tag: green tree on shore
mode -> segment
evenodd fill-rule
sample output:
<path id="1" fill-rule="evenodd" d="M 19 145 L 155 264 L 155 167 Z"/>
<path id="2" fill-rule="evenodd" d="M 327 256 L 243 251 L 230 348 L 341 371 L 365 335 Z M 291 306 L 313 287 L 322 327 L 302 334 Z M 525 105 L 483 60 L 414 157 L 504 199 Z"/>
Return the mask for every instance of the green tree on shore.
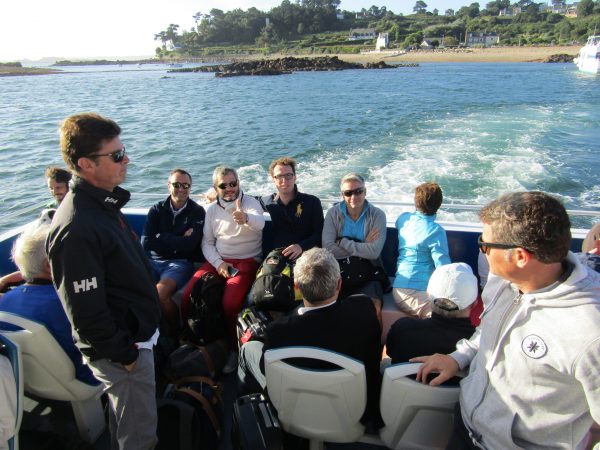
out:
<path id="1" fill-rule="evenodd" d="M 580 0 L 577 4 L 577 13 L 578 17 L 584 17 L 588 16 L 592 14 L 594 9 L 594 4 L 593 0 Z"/>
<path id="2" fill-rule="evenodd" d="M 422 0 L 417 0 L 414 7 L 413 8 L 413 12 L 417 13 L 418 14 L 423 14 L 426 12 L 427 4 Z"/>

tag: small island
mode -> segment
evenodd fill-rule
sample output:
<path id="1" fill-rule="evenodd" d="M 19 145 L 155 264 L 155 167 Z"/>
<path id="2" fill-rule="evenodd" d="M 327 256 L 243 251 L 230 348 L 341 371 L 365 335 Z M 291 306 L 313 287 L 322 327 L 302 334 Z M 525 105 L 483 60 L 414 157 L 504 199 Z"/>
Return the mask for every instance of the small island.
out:
<path id="1" fill-rule="evenodd" d="M 44 68 L 27 67 L 23 67 L 20 62 L 10 62 L 8 63 L 0 63 L 0 76 L 11 76 L 34 75 L 44 75 L 61 73 L 62 72 L 57 70 Z"/>
<path id="2" fill-rule="evenodd" d="M 343 61 L 336 56 L 326 56 L 324 57 L 304 58 L 288 57 L 272 59 L 241 61 L 225 64 L 176 69 L 169 70 L 169 72 L 214 72 L 216 77 L 223 77 L 246 76 L 252 75 L 257 76 L 290 74 L 295 71 L 335 71 L 351 69 L 382 69 L 402 67 L 418 67 L 416 63 L 391 65 L 382 61 L 365 63 L 366 64 Z"/>

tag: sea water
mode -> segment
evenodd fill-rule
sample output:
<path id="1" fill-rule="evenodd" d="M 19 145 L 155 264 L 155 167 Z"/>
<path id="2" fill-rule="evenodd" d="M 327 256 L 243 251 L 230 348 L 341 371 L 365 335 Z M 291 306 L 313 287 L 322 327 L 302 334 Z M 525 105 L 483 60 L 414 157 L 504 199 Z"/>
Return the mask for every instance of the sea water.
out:
<path id="1" fill-rule="evenodd" d="M 64 116 L 91 110 L 116 120 L 123 129 L 122 138 L 131 161 L 124 187 L 133 192 L 132 205 L 145 207 L 154 202 L 138 194 L 167 194 L 166 183 L 169 171 L 180 166 L 193 174 L 193 194 L 209 189 L 214 166 L 224 163 L 239 169 L 243 190 L 255 195 L 274 191 L 266 170 L 271 159 L 288 155 L 298 159 L 298 189 L 325 198 L 340 198 L 339 178 L 353 170 L 365 175 L 370 200 L 412 202 L 415 185 L 425 181 L 436 181 L 443 187 L 445 203 L 482 204 L 505 192 L 517 190 L 543 190 L 559 196 L 568 208 L 600 210 L 600 184 L 597 168 L 600 161 L 600 77 L 581 75 L 572 64 L 510 63 L 431 63 L 412 68 L 295 73 L 281 76 L 218 78 L 209 73 L 167 73 L 166 65 L 71 67 L 56 75 L 0 78 L 0 233 L 24 221 L 15 213 L 50 200 L 42 171 L 51 164 L 64 165 L 59 152 L 58 127 Z M 445 219 L 477 220 L 474 213 L 443 213 Z M 386 206 L 389 222 L 393 222 L 400 209 Z M 589 226 L 596 217 L 578 221 L 577 226 Z M 35 212 L 27 212 L 27 220 L 35 216 Z"/>

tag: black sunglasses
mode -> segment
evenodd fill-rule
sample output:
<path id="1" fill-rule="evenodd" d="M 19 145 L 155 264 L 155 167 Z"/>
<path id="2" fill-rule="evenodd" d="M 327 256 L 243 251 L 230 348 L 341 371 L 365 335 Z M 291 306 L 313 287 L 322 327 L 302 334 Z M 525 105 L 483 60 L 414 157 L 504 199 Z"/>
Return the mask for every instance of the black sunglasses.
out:
<path id="1" fill-rule="evenodd" d="M 478 247 L 482 253 L 487 254 L 489 248 L 503 249 L 524 248 L 522 246 L 514 244 L 508 244 L 498 243 L 486 242 L 482 240 L 482 235 L 479 235 L 478 240 Z"/>
<path id="2" fill-rule="evenodd" d="M 176 189 L 182 188 L 186 190 L 190 188 L 192 184 L 188 183 L 173 182 L 169 184 Z"/>
<path id="3" fill-rule="evenodd" d="M 119 163 L 123 161 L 125 157 L 126 153 L 126 150 L 124 145 L 121 149 L 114 151 L 110 153 L 102 154 L 95 154 L 87 155 L 88 158 L 94 158 L 106 156 L 110 157 L 114 163 Z"/>
<path id="4" fill-rule="evenodd" d="M 354 195 L 358 196 L 363 194 L 365 192 L 365 188 L 364 187 L 360 187 L 352 190 L 346 190 L 342 192 L 343 196 L 350 198 L 353 194 Z"/>
<path id="5" fill-rule="evenodd" d="M 238 181 L 237 180 L 232 182 L 226 183 L 222 183 L 216 186 L 218 187 L 218 188 L 222 190 L 226 189 L 226 187 L 234 188 L 235 187 L 238 185 Z"/>

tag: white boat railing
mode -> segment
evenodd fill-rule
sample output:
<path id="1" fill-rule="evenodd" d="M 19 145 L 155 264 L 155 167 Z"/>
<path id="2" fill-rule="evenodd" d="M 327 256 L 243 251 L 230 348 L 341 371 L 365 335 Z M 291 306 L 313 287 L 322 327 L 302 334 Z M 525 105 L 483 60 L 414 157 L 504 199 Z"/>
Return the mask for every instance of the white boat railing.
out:
<path id="1" fill-rule="evenodd" d="M 475 212 L 479 211 L 483 205 L 472 204 L 443 203 L 440 209 L 441 215 L 438 221 L 446 228 L 452 228 L 457 225 L 462 229 L 471 227 L 476 230 L 481 228 L 476 215 L 470 216 L 462 219 L 451 217 L 446 217 L 443 213 Z M 3 222 L 8 223 L 15 223 L 22 219 L 27 222 L 34 219 L 48 202 L 40 202 L 25 208 L 21 208 L 3 215 Z M 134 210 L 138 214 L 148 210 L 149 205 L 159 200 L 166 198 L 166 194 L 146 193 L 134 193 L 128 210 Z M 369 199 L 370 202 L 388 212 L 392 209 L 394 213 L 414 210 L 414 202 L 384 201 Z M 591 218 L 596 217 L 600 222 L 600 210 L 583 210 L 567 209 L 568 214 L 572 217 L 586 217 Z M 6 237 L 13 236 L 25 226 L 21 225 L 10 229 L 0 234 L 0 241 Z M 325 210 L 341 200 L 340 198 L 325 197 L 321 201 Z M 195 200 L 204 205 L 209 204 L 206 200 L 206 195 L 204 193 L 190 195 Z M 388 226 L 394 226 L 395 216 L 388 214 Z M 584 233 L 586 229 L 580 228 L 574 229 Z"/>

